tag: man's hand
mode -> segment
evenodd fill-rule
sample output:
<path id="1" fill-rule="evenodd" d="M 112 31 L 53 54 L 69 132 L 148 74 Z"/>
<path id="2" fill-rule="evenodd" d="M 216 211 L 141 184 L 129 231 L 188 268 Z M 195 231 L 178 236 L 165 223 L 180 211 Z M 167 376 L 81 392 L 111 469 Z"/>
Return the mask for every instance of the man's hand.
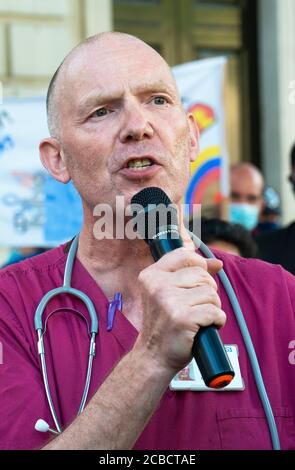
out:
<path id="1" fill-rule="evenodd" d="M 206 260 L 189 247 L 177 249 L 165 255 L 158 261 L 142 271 L 138 278 L 141 287 L 144 315 L 142 328 L 135 346 L 146 348 L 146 353 L 155 359 L 163 367 L 176 371 L 184 367 L 192 359 L 192 347 L 194 338 L 200 327 L 208 326 L 213 324 L 221 328 L 226 320 L 226 316 L 221 307 L 221 302 L 217 292 L 217 285 L 212 276 L 222 268 L 222 261 L 214 259 Z"/>

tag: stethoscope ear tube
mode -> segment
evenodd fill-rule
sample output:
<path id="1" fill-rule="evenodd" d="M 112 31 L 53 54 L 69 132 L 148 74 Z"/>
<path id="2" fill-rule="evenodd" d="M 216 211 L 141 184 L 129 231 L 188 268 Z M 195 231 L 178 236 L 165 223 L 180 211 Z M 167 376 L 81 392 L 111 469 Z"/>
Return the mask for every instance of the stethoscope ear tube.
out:
<path id="1" fill-rule="evenodd" d="M 53 419 L 58 433 L 61 433 L 61 428 L 58 421 L 51 395 L 50 390 L 48 379 L 47 372 L 45 357 L 45 352 L 44 347 L 42 330 L 38 329 L 37 331 L 38 335 L 38 352 L 40 356 L 42 369 L 43 380 L 46 394 L 51 413 Z"/>

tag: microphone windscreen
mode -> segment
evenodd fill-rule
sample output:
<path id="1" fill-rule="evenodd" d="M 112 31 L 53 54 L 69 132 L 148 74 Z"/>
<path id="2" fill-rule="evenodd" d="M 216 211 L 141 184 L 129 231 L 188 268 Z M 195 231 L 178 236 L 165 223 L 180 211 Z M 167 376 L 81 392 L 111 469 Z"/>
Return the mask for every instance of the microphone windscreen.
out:
<path id="1" fill-rule="evenodd" d="M 136 217 L 136 230 L 145 241 L 152 240 L 162 231 L 167 231 L 167 227 L 173 227 L 176 231 L 178 228 L 178 219 L 176 206 L 171 201 L 167 194 L 160 188 L 155 187 L 147 187 L 142 190 L 133 196 L 131 200 L 131 207 L 133 211 L 133 217 Z"/>
<path id="2" fill-rule="evenodd" d="M 154 204 L 156 205 L 163 204 L 167 206 L 172 203 L 168 196 L 161 188 L 155 187 L 147 187 L 142 190 L 133 196 L 131 200 L 131 204 L 138 204 L 144 207 L 145 208 L 149 205 Z"/>

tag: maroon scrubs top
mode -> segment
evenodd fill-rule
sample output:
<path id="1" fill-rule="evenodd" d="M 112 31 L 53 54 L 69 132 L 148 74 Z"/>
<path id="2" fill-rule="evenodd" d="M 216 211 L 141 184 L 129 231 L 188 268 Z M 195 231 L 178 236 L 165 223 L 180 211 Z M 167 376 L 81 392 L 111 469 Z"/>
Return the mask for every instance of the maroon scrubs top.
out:
<path id="1" fill-rule="evenodd" d="M 0 344 L 3 354 L 0 370 L 0 449 L 36 449 L 45 445 L 51 435 L 38 432 L 33 428 L 37 419 L 43 418 L 54 428 L 53 422 L 45 394 L 37 348 L 37 336 L 34 326 L 35 309 L 46 291 L 62 285 L 67 254 L 64 245 L 0 271 Z M 271 449 L 271 442 L 266 420 L 242 337 L 231 306 L 224 290 L 217 278 L 223 308 L 227 314 L 227 322 L 220 332 L 225 344 L 238 344 L 241 374 L 245 383 L 245 391 L 220 392 L 166 391 L 159 406 L 135 445 L 135 449 Z M 295 449 L 295 362 L 294 358 L 295 322 L 295 277 L 279 267 L 256 260 L 248 260 L 223 253 L 217 252 L 236 292 L 255 346 L 265 384 L 274 412 L 283 449 Z M 84 388 L 89 348 L 88 326 L 89 316 L 85 307 L 79 300 L 68 295 L 61 295 L 51 301 L 44 314 L 46 329 L 44 338 L 50 387 L 57 414 L 62 427 L 69 425 L 76 415 Z M 72 286 L 85 292 L 92 300 L 98 313 L 99 329 L 88 400 L 93 396 L 107 375 L 122 356 L 131 349 L 138 332 L 119 310 L 116 313 L 112 330 L 107 332 L 107 317 L 108 299 L 77 258 L 73 269 Z"/>

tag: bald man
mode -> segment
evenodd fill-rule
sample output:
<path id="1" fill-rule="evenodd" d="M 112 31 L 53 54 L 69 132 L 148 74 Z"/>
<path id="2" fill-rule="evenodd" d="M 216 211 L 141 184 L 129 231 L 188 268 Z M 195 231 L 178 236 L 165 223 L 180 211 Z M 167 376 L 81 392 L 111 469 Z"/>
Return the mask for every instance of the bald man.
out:
<path id="1" fill-rule="evenodd" d="M 262 174 L 259 169 L 252 164 L 248 163 L 239 163 L 230 167 L 230 193 L 229 218 L 230 222 L 241 224 L 247 229 L 251 231 L 257 226 L 264 204 L 263 199 L 264 179 Z"/>
<path id="2" fill-rule="evenodd" d="M 52 402 L 49 407 L 45 392 L 34 324 L 36 307 L 45 293 L 62 285 L 70 242 L 31 259 L 0 271 L 0 338 L 4 352 L 0 385 L 0 448 L 5 449 L 187 449 L 272 448 L 264 414 L 240 331 L 225 291 L 215 274 L 224 265 L 229 277 L 238 289 L 241 306 L 245 311 L 272 405 L 283 430 L 281 440 L 283 449 L 294 446 L 294 421 L 289 421 L 294 411 L 295 382 L 288 379 L 294 372 L 286 358 L 287 345 L 295 337 L 294 314 L 295 296 L 294 279 L 279 268 L 273 268 L 258 261 L 250 261 L 219 253 L 220 260 L 207 260 L 194 250 L 183 224 L 180 204 L 189 179 L 190 162 L 195 158 L 198 147 L 198 131 L 192 116 L 185 113 L 169 67 L 159 54 L 137 38 L 119 33 L 104 33 L 89 39 L 70 52 L 53 77 L 48 92 L 47 102 L 50 136 L 40 143 L 40 153 L 43 164 L 54 178 L 65 184 L 72 179 L 83 200 L 84 219 L 71 279 L 72 287 L 82 291 L 91 299 L 98 314 L 99 327 L 86 409 L 76 418 L 84 388 L 89 350 L 89 313 L 80 300 L 70 295 L 60 295 L 51 300 L 44 314 L 44 343 Z M 154 262 L 148 246 L 141 240 L 118 237 L 97 239 L 95 234 L 96 208 L 107 203 L 116 217 L 118 195 L 124 200 L 123 215 L 134 194 L 150 185 L 162 188 L 179 209 L 179 228 L 186 245 Z M 210 325 L 220 327 L 225 344 L 237 344 L 243 380 L 234 390 L 221 392 L 184 390 L 177 392 L 169 388 L 172 379 L 191 362 L 193 341 L 200 328 Z M 42 433 L 34 428 L 38 418 L 43 418 L 55 432 L 53 441 L 48 433 Z M 51 410 L 53 404 L 62 433 L 57 434 Z M 115 304 L 114 317 L 109 314 L 120 293 L 124 303 Z M 277 304 L 284 313 L 284 322 L 277 316 Z M 269 292 L 265 298 L 265 284 Z"/>

